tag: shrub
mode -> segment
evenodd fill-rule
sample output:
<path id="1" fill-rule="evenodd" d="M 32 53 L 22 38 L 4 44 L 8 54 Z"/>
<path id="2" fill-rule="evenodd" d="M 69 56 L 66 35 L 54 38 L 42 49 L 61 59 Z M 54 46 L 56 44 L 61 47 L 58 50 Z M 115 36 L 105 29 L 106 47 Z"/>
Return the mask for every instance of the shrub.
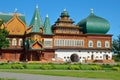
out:
<path id="1" fill-rule="evenodd" d="M 120 67 L 120 63 L 119 62 L 116 66 L 115 64 L 116 67 Z"/>
<path id="2" fill-rule="evenodd" d="M 81 65 L 80 68 L 82 70 L 91 70 L 91 69 L 90 65 Z"/>
<path id="3" fill-rule="evenodd" d="M 91 70 L 101 70 L 103 68 L 100 66 L 95 65 L 97 66 L 91 66 Z"/>
<path id="4" fill-rule="evenodd" d="M 0 78 L 0 80 L 16 80 L 18 79 L 8 78 Z"/>
<path id="5" fill-rule="evenodd" d="M 45 64 L 41 66 L 40 69 L 47 70 L 54 69 L 54 66 L 53 65 Z"/>
<path id="6" fill-rule="evenodd" d="M 111 68 L 113 66 L 109 64 L 102 64 L 102 67 L 107 68 Z"/>
<path id="7" fill-rule="evenodd" d="M 33 62 L 27 62 L 30 64 L 41 64 L 39 62 L 35 61 Z"/>
<path id="8" fill-rule="evenodd" d="M 10 67 L 13 69 L 24 69 L 23 65 L 21 64 L 14 64 Z"/>
<path id="9" fill-rule="evenodd" d="M 72 70 L 80 70 L 80 66 L 76 65 L 71 65 L 67 67 L 69 68 L 67 69 Z"/>
<path id="10" fill-rule="evenodd" d="M 0 65 L 5 65 L 9 63 L 6 62 L 0 62 Z"/>
<path id="11" fill-rule="evenodd" d="M 11 69 L 11 65 L 9 64 L 3 64 L 5 65 L 0 65 L 0 69 Z"/>
<path id="12" fill-rule="evenodd" d="M 120 67 L 112 67 L 112 70 L 119 71 L 120 71 Z"/>
<path id="13" fill-rule="evenodd" d="M 69 65 L 59 64 L 55 64 L 53 65 L 54 69 L 61 70 L 67 70 L 67 69 Z"/>
<path id="14" fill-rule="evenodd" d="M 27 65 L 27 69 L 40 69 L 41 67 L 41 65 L 31 64 L 27 64 L 26 67 Z"/>
<path id="15" fill-rule="evenodd" d="M 49 63 L 46 64 L 50 65 L 55 65 L 53 63 L 49 62 Z"/>
<path id="16" fill-rule="evenodd" d="M 69 62 L 65 62 L 60 64 L 65 65 L 71 64 Z"/>
<path id="17" fill-rule="evenodd" d="M 25 63 L 21 65 L 25 68 L 23 69 L 27 69 L 27 64 Z"/>

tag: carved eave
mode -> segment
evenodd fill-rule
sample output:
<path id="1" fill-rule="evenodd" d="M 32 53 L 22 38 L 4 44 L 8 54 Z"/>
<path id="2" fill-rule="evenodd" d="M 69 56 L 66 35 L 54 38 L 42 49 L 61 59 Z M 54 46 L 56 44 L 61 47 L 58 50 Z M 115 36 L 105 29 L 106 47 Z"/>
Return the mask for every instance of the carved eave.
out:
<path id="1" fill-rule="evenodd" d="M 36 41 L 32 44 L 31 43 L 30 50 L 43 50 L 43 46 L 40 42 Z"/>
<path id="2" fill-rule="evenodd" d="M 1 28 L 6 28 L 5 24 L 4 22 L 1 26 Z"/>
<path id="3" fill-rule="evenodd" d="M 72 25 L 68 26 L 63 26 L 57 25 L 53 27 L 58 28 L 70 28 L 75 29 L 79 29 L 79 27 L 77 26 Z"/>
<path id="4" fill-rule="evenodd" d="M 55 22 L 58 23 L 62 22 L 65 23 L 73 23 L 75 22 L 71 20 L 73 19 L 66 19 L 68 20 L 64 19 L 59 19 Z"/>
<path id="5" fill-rule="evenodd" d="M 26 33 L 30 33 L 32 31 L 32 27 L 34 26 L 30 26 L 30 27 L 26 29 Z"/>

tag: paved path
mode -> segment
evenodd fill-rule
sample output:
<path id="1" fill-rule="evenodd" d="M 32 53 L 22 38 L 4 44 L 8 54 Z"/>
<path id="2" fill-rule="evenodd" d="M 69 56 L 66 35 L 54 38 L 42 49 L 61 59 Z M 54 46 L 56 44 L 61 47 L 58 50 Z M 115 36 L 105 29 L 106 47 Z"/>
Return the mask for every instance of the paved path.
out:
<path id="1" fill-rule="evenodd" d="M 19 80 L 104 80 L 102 79 L 91 79 L 89 78 L 90 79 L 86 78 L 81 78 L 67 77 L 53 76 L 39 75 L 30 74 L 16 73 L 4 72 L 0 72 L 0 78 L 13 78 Z"/>

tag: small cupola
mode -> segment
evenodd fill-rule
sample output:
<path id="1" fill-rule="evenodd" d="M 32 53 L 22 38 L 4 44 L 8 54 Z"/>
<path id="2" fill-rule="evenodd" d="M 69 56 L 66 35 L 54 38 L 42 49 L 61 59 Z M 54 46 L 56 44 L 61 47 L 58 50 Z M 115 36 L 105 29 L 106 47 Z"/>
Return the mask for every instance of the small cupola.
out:
<path id="1" fill-rule="evenodd" d="M 61 17 L 69 17 L 69 15 L 67 11 L 66 10 L 65 8 L 64 10 L 61 14 Z"/>

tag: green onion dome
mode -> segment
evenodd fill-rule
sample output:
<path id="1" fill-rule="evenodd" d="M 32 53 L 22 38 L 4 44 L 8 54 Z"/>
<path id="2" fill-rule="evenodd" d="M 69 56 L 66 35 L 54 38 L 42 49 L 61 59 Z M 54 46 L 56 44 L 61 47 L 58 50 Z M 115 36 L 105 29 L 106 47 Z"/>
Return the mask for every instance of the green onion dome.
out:
<path id="1" fill-rule="evenodd" d="M 90 15 L 86 18 L 81 21 L 77 24 L 79 27 L 83 27 L 82 28 L 83 33 L 90 34 L 105 34 L 109 31 L 110 27 L 110 26 L 109 22 L 105 19 L 97 16 L 93 13 L 93 10 Z"/>

